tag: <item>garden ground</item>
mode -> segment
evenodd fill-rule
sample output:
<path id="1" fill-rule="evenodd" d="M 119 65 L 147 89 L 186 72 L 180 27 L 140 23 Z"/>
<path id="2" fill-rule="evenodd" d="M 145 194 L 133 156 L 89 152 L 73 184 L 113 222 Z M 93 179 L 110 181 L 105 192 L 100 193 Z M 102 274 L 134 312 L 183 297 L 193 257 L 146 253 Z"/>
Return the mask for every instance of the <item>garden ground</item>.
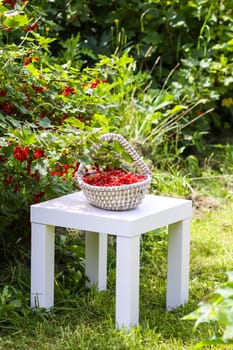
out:
<path id="1" fill-rule="evenodd" d="M 200 190 L 192 195 L 194 206 L 193 218 L 191 226 L 190 292 L 189 301 L 186 305 L 168 313 L 165 310 L 166 251 L 167 246 L 166 229 L 151 232 L 143 236 L 141 254 L 140 297 L 140 325 L 129 330 L 115 330 L 114 317 L 115 271 L 114 239 L 110 240 L 108 282 L 108 290 L 100 293 L 93 288 L 88 291 L 81 287 L 76 293 L 64 288 L 57 281 L 56 288 L 56 300 L 53 312 L 48 314 L 44 312 L 31 312 L 26 304 L 29 300 L 29 279 L 25 270 L 19 266 L 11 266 L 8 271 L 8 275 L 0 277 L 5 284 L 12 285 L 14 280 L 21 280 L 21 286 L 26 294 L 20 313 L 15 309 L 8 309 L 1 323 L 0 349 L 9 350 L 28 350 L 38 349 L 42 350 L 103 349 L 152 349 L 187 350 L 194 349 L 198 342 L 210 336 L 216 326 L 202 324 L 194 332 L 193 321 L 182 320 L 182 317 L 190 313 L 196 308 L 199 301 L 226 281 L 225 272 L 232 270 L 233 262 L 233 218 L 232 214 L 233 206 L 231 195 L 232 187 L 231 181 L 219 177 L 215 181 L 209 178 L 199 184 Z M 219 344 L 208 348 L 209 349 L 222 349 Z M 21 298 L 19 293 L 14 302 L 20 302 Z M 79 243 L 82 247 L 81 235 L 78 235 Z M 3 314 L 3 295 L 1 295 L 2 304 L 1 309 Z M 73 231 L 67 234 L 73 237 Z M 216 195 L 211 197 L 211 192 Z M 225 345 L 225 349 L 230 348 Z"/>

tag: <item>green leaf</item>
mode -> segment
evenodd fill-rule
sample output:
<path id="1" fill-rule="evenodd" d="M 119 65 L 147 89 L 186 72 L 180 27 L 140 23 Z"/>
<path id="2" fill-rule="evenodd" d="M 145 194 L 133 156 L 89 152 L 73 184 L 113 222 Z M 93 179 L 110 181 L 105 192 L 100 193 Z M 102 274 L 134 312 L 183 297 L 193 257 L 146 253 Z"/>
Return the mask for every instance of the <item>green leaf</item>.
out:
<path id="1" fill-rule="evenodd" d="M 20 308 L 22 305 L 22 303 L 20 299 L 16 299 L 11 301 L 10 301 L 9 305 L 13 306 L 15 308 Z"/>
<path id="2" fill-rule="evenodd" d="M 181 105 L 175 105 L 170 111 L 169 110 L 170 114 L 175 114 L 185 109 L 187 109 L 187 106 Z"/>
<path id="3" fill-rule="evenodd" d="M 227 283 L 223 286 L 222 287 L 217 289 L 215 292 L 215 293 L 220 295 L 224 298 L 226 298 L 233 297 L 233 282 L 229 282 Z"/>
<path id="4" fill-rule="evenodd" d="M 9 13 L 9 17 L 6 18 L 3 23 L 5 24 L 3 25 L 10 28 L 25 27 L 29 22 L 29 20 L 26 14 L 22 15 L 17 14 L 17 12 L 11 13 L 10 14 L 10 10 Z M 16 15 L 14 14 L 16 13 Z"/>
<path id="5" fill-rule="evenodd" d="M 27 145 L 29 145 L 35 143 L 36 138 L 34 133 L 29 129 L 23 128 L 18 126 L 18 129 L 11 130 L 11 135 L 15 136 L 19 141 Z"/>
<path id="6" fill-rule="evenodd" d="M 231 76 L 227 77 L 223 80 L 225 86 L 228 86 L 232 84 L 233 82 L 233 77 L 229 77 Z"/>
<path id="7" fill-rule="evenodd" d="M 26 69 L 31 72 L 34 77 L 39 77 L 41 73 L 40 72 L 34 65 L 35 64 L 31 63 L 27 65 L 26 64 L 25 69 Z"/>
<path id="8" fill-rule="evenodd" d="M 46 38 L 42 36 L 39 36 L 39 38 L 38 42 L 41 47 L 42 48 L 46 51 L 49 52 L 49 45 L 53 42 L 57 40 L 58 39 L 52 38 Z"/>
<path id="9" fill-rule="evenodd" d="M 31 114 L 31 111 L 24 107 L 22 104 L 20 106 L 17 102 L 17 105 L 16 103 L 14 104 L 17 109 L 23 114 L 27 115 Z"/>
<path id="10" fill-rule="evenodd" d="M 97 125 L 98 126 L 102 127 L 107 131 L 109 127 L 109 123 L 108 119 L 105 115 L 101 114 L 95 113 L 93 117 L 93 121 L 95 121 Z"/>
<path id="11" fill-rule="evenodd" d="M 233 342 L 233 324 L 228 325 L 225 329 L 225 330 L 223 334 L 223 340 L 225 341 L 232 340 Z"/>
<path id="12" fill-rule="evenodd" d="M 38 123 L 40 127 L 47 128 L 51 128 L 52 126 L 50 119 L 47 117 L 44 118 L 39 120 L 39 123 Z"/>
<path id="13" fill-rule="evenodd" d="M 0 14 L 4 13 L 4 12 L 8 9 L 2 5 L 2 3 L 0 3 Z"/>
<path id="14" fill-rule="evenodd" d="M 82 129 L 84 129 L 85 125 L 85 124 L 78 119 L 74 117 L 70 117 L 66 119 L 65 119 L 63 123 L 65 123 L 77 128 Z"/>
<path id="15" fill-rule="evenodd" d="M 32 172 L 35 172 L 37 170 L 41 175 L 46 176 L 48 172 L 48 159 L 39 159 L 35 161 L 34 160 L 32 164 L 31 163 L 31 168 Z"/>
<path id="16" fill-rule="evenodd" d="M 227 45 L 232 46 L 233 46 L 233 38 L 231 39 L 228 41 L 227 40 Z"/>
<path id="17" fill-rule="evenodd" d="M 233 271 L 229 271 L 231 272 L 226 272 L 227 277 L 228 275 L 228 280 L 229 282 L 233 282 Z"/>
<path id="18" fill-rule="evenodd" d="M 226 65 L 228 61 L 228 59 L 223 55 L 221 55 L 220 58 L 220 62 L 223 66 L 227 66 Z"/>

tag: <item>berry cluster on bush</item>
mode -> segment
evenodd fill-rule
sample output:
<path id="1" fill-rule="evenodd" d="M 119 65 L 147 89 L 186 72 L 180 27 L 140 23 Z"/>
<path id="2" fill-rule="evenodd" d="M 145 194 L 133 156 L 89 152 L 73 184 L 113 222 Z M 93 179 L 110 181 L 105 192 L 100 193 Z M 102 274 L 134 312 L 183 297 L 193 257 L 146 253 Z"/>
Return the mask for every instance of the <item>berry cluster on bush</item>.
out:
<path id="1" fill-rule="evenodd" d="M 0 96 L 0 184 L 1 188 L 0 199 L 1 213 L 0 211 L 1 234 L 17 231 L 17 222 L 24 223 L 28 227 L 30 205 L 74 190 L 73 177 L 78 168 L 88 134 L 85 129 L 90 116 L 83 108 L 80 112 L 80 102 L 85 94 L 85 89 L 81 87 L 83 83 L 81 78 L 74 77 L 69 73 L 69 69 L 63 70 L 59 67 L 51 67 L 47 57 L 48 44 L 51 40 L 44 37 L 37 32 L 39 28 L 39 18 L 28 6 L 29 1 L 5 1 L 0 10 L 1 14 L 0 21 L 1 28 L 0 43 L 1 48 L 0 63 L 1 67 Z M 89 78 L 85 83 L 91 84 L 93 78 Z M 19 237 L 20 232 L 16 232 L 15 242 Z M 80 89 L 73 83 L 79 81 Z M 79 97 L 78 91 L 82 91 Z"/>

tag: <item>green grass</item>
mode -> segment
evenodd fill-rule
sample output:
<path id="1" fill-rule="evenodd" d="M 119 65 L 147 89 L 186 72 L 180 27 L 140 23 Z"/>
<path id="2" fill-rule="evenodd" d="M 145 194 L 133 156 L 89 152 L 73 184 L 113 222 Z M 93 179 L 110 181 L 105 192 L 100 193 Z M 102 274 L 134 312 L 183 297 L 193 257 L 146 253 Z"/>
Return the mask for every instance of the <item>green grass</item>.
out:
<path id="1" fill-rule="evenodd" d="M 141 251 L 140 290 L 140 325 L 129 330 L 116 330 L 114 322 L 115 312 L 114 296 L 115 292 L 115 260 L 114 239 L 110 241 L 109 258 L 109 275 L 107 291 L 98 293 L 95 289 L 85 290 L 83 278 L 79 278 L 77 289 L 73 280 L 74 272 L 64 280 L 58 278 L 56 286 L 56 300 L 53 312 L 33 312 L 29 307 L 29 260 L 25 269 L 25 264 L 12 265 L 2 271 L 0 279 L 1 290 L 0 301 L 0 349 L 9 350 L 56 350 L 76 350 L 80 349 L 91 350 L 118 349 L 157 350 L 187 350 L 194 349 L 196 344 L 210 335 L 212 325 L 202 325 L 194 332 L 194 322 L 182 320 L 182 317 L 194 310 L 201 299 L 225 282 L 226 278 L 225 272 L 233 269 L 233 203 L 227 197 L 218 199 L 218 204 L 213 207 L 201 197 L 194 200 L 197 207 L 197 201 L 202 202 L 201 210 L 196 210 L 191 225 L 190 291 L 189 301 L 186 305 L 168 313 L 165 309 L 165 295 L 167 247 L 167 234 L 166 229 L 161 229 L 143 236 Z M 64 257 L 59 260 L 60 269 L 65 261 L 67 265 L 68 256 L 63 246 Z M 2 291 L 4 285 L 9 285 L 9 290 L 5 292 L 5 300 Z M 82 258 L 78 263 L 82 272 Z M 220 346 L 212 346 L 211 349 L 220 349 Z M 74 239 L 72 232 L 70 240 Z M 82 247 L 78 250 L 82 254 Z"/>

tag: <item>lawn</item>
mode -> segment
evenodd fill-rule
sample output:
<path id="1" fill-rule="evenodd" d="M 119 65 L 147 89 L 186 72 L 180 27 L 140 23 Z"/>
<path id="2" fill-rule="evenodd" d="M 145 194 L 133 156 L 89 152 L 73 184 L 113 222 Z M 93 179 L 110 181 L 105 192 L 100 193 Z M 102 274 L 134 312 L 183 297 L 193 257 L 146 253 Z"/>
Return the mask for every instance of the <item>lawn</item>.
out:
<path id="1" fill-rule="evenodd" d="M 64 249 L 72 242 L 73 252 L 75 246 L 77 255 L 76 267 L 80 271 L 76 275 L 69 263 L 69 276 L 62 277 L 57 270 L 55 307 L 51 313 L 39 312 L 32 312 L 29 307 L 29 271 L 22 265 L 11 265 L 1 277 L 1 284 L 10 286 L 8 290 L 1 294 L 1 324 L 0 349 L 9 350 L 18 349 L 22 350 L 37 349 L 43 350 L 88 349 L 167 349 L 171 350 L 188 349 L 194 349 L 198 342 L 210 336 L 214 326 L 203 324 L 194 331 L 194 322 L 181 319 L 196 308 L 199 301 L 226 281 L 225 272 L 233 269 L 233 218 L 232 214 L 233 206 L 231 195 L 230 181 L 224 183 L 218 178 L 218 182 L 211 180 L 201 184 L 198 193 L 193 193 L 192 198 L 194 206 L 191 228 L 190 287 L 189 300 L 187 304 L 169 313 L 165 311 L 166 265 L 167 233 L 165 228 L 144 235 L 141 244 L 140 299 L 140 325 L 129 330 L 116 330 L 114 325 L 115 261 L 114 237 L 109 242 L 108 290 L 98 293 L 95 288 L 85 291 L 82 273 L 83 240 L 81 234 L 75 236 L 74 232 L 63 233 L 57 232 L 58 239 L 68 240 L 63 246 L 64 260 L 67 264 L 68 256 Z M 59 265 L 62 271 L 62 252 L 60 251 Z M 215 197 L 206 195 L 206 190 L 210 194 L 215 192 Z M 220 345 L 211 347 L 211 349 L 220 349 Z M 75 277 L 78 287 L 75 286 Z"/>

